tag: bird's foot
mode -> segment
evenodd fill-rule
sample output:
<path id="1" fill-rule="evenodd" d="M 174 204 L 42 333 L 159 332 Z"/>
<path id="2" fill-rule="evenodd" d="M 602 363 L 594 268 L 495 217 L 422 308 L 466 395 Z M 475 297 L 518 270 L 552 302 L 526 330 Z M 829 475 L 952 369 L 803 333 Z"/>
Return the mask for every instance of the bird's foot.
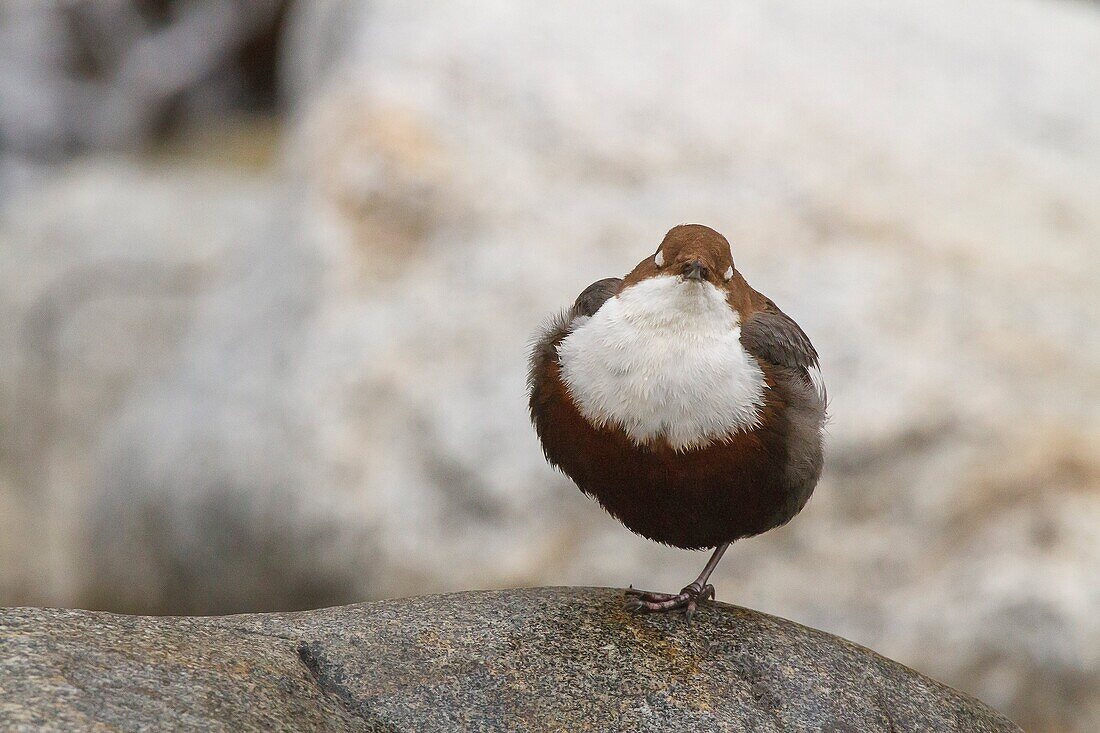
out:
<path id="1" fill-rule="evenodd" d="M 715 592 L 713 585 L 694 582 L 684 588 L 677 594 L 651 592 L 630 588 L 626 592 L 629 598 L 626 603 L 627 610 L 636 613 L 661 613 L 678 610 L 683 610 L 686 617 L 689 621 L 696 611 L 698 604 L 708 600 L 714 600 Z"/>

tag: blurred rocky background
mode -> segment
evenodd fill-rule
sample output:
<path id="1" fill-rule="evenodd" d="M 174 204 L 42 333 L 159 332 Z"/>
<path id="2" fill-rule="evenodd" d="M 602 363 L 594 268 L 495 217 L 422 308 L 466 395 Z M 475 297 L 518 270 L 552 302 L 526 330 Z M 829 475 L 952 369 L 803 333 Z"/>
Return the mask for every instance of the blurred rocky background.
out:
<path id="1" fill-rule="evenodd" d="M 467 588 L 570 583 L 679 589 L 706 558 L 634 538 L 545 465 L 524 412 L 527 342 L 542 320 L 596 278 L 627 272 L 676 222 L 705 222 L 728 235 L 740 270 L 802 324 L 818 346 L 833 402 L 826 475 L 805 512 L 787 527 L 734 547 L 715 576 L 719 597 L 844 635 L 978 696 L 1036 733 L 1100 731 L 1100 5 L 1067 0 L 777 1 L 678 3 L 584 3 L 108 0 L 43 3 L 0 0 L 0 605 L 59 605 L 174 615 L 284 609 Z"/>

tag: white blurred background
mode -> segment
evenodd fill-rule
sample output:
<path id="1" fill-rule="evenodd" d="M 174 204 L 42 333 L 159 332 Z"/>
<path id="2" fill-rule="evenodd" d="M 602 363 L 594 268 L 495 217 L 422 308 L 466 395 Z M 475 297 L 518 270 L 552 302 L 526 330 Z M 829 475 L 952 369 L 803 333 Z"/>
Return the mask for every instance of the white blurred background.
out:
<path id="1" fill-rule="evenodd" d="M 545 465 L 525 411 L 527 341 L 543 320 L 596 278 L 626 273 L 678 222 L 704 222 L 729 236 L 740 271 L 802 324 L 820 350 L 832 400 L 826 474 L 808 508 L 787 527 L 735 546 L 715 576 L 719 599 L 775 613 L 851 638 L 986 700 L 1034 733 L 1100 731 L 1100 3 L 1065 0 L 771 0 L 586 3 L 120 0 L 52 2 L 0 0 L 0 604 L 77 606 L 146 613 L 211 613 L 287 609 L 469 588 L 569 584 L 680 588 L 706 558 L 635 538 Z"/>

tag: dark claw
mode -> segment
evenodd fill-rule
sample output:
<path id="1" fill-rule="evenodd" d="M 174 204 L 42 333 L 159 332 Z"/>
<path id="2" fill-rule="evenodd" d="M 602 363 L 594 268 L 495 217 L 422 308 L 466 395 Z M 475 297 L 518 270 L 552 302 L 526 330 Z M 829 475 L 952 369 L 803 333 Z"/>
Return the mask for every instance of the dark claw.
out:
<path id="1" fill-rule="evenodd" d="M 625 591 L 628 596 L 632 596 L 649 602 L 658 603 L 664 602 L 673 599 L 677 595 L 671 594 L 645 591 L 638 589 L 634 589 L 632 586 Z"/>
<path id="2" fill-rule="evenodd" d="M 677 610 L 682 610 L 687 620 L 691 620 L 701 602 L 714 599 L 715 594 L 714 587 L 709 584 L 702 586 L 698 583 L 692 583 L 677 594 L 672 594 L 649 592 L 635 589 L 631 586 L 626 592 L 628 598 L 625 604 L 626 609 L 633 613 L 660 613 Z"/>

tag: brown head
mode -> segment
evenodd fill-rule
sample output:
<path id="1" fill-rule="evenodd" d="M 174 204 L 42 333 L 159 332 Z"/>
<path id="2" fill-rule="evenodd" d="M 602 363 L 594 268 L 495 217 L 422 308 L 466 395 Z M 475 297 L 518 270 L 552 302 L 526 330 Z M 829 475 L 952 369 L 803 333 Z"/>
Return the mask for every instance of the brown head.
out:
<path id="1" fill-rule="evenodd" d="M 734 274 L 733 262 L 729 243 L 720 233 L 703 225 L 693 224 L 677 225 L 667 233 L 654 255 L 643 260 L 624 280 L 624 287 L 656 275 L 675 275 L 685 280 L 708 282 L 725 291 Z"/>
<path id="2" fill-rule="evenodd" d="M 635 269 L 623 279 L 622 289 L 643 280 L 658 276 L 675 276 L 687 281 L 708 282 L 721 290 L 728 292 L 731 305 L 740 310 L 749 304 L 753 291 L 735 269 L 729 243 L 723 235 L 707 226 L 696 224 L 683 224 L 672 228 L 666 235 L 655 253 L 638 264 Z"/>

